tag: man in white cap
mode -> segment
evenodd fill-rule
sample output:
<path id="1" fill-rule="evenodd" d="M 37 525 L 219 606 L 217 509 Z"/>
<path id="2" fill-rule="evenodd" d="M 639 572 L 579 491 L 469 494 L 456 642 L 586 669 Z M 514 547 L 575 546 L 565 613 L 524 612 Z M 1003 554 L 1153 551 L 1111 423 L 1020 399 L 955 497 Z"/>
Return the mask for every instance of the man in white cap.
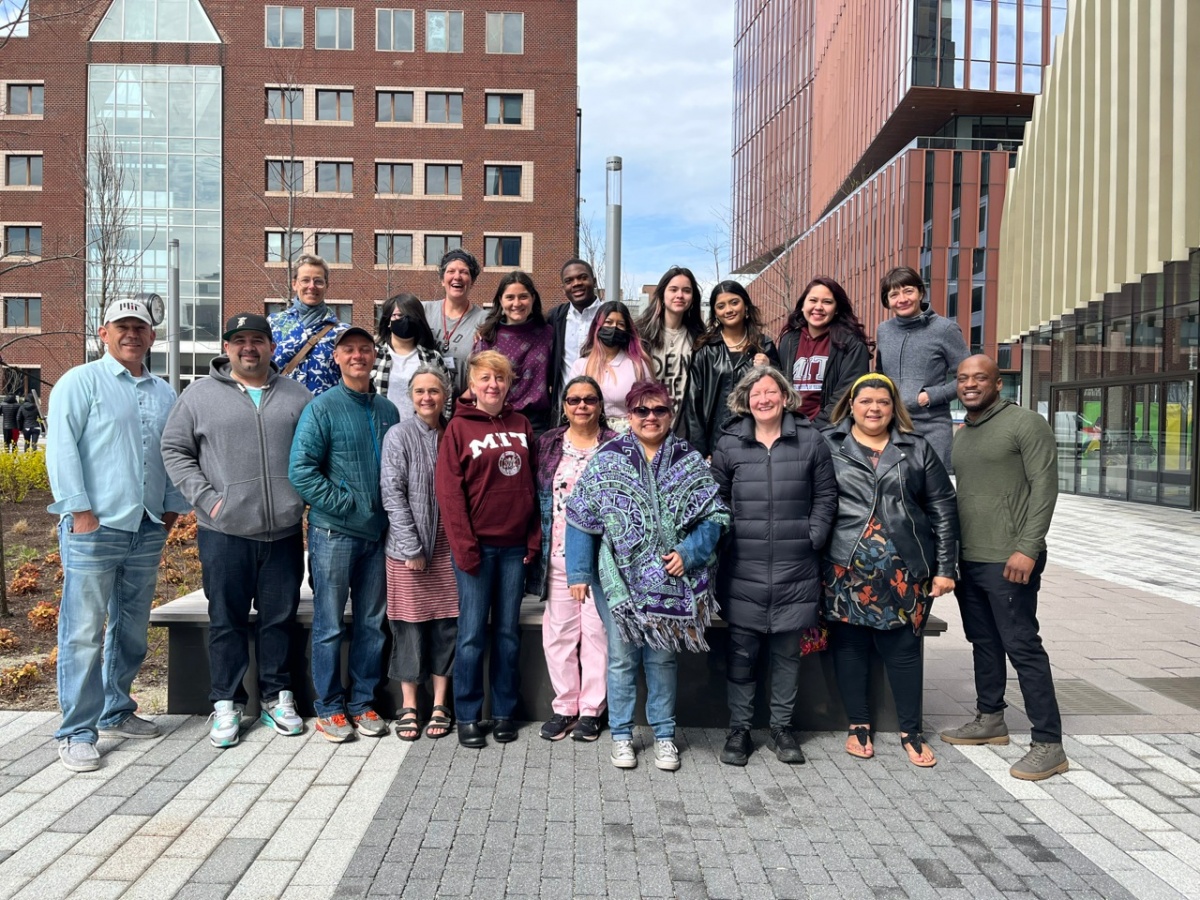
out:
<path id="1" fill-rule="evenodd" d="M 56 734 L 61 762 L 73 772 L 98 769 L 97 738 L 156 738 L 160 733 L 155 724 L 135 715 L 137 705 L 129 691 L 146 654 L 148 621 L 162 551 L 169 529 L 188 506 L 167 477 L 160 449 L 162 431 L 176 398 L 168 383 L 149 373 L 144 361 L 154 340 L 154 315 L 140 298 L 112 302 L 98 333 L 107 350 L 100 359 L 68 370 L 51 393 L 47 463 L 54 502 L 47 510 L 60 515 L 59 542 L 64 575 L 58 634 L 58 695 L 64 718 Z"/>

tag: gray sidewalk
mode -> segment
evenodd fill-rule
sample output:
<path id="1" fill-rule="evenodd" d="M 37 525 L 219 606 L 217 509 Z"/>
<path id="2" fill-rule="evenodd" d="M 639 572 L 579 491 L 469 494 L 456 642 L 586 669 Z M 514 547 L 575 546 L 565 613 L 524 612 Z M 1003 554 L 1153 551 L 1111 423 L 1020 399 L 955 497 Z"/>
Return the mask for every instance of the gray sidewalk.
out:
<path id="1" fill-rule="evenodd" d="M 59 765 L 52 737 L 56 714 L 0 712 L 0 897 L 317 898 L 336 896 L 609 897 L 1200 897 L 1200 726 L 1200 691 L 1200 583 L 1192 568 L 1200 553 L 1200 516 L 1063 496 L 1055 520 L 1040 612 L 1063 706 L 1071 772 L 1039 784 L 1016 782 L 1006 772 L 1029 738 L 1017 733 L 1010 747 L 954 748 L 934 740 L 939 766 L 923 772 L 908 764 L 895 735 L 879 734 L 876 760 L 861 762 L 843 753 L 841 733 L 806 734 L 807 766 L 780 765 L 756 732 L 757 750 L 745 770 L 719 765 L 720 730 L 682 730 L 683 768 L 675 774 L 654 770 L 640 734 L 641 763 L 635 771 L 618 771 L 608 763 L 608 734 L 595 744 L 546 743 L 528 726 L 516 743 L 466 752 L 452 739 L 405 744 L 392 737 L 334 747 L 311 732 L 289 740 L 252 727 L 238 747 L 219 753 L 208 745 L 206 723 L 198 717 L 159 717 L 168 737 L 154 742 L 103 742 L 104 766 L 96 774 L 72 775 Z M 971 661 L 953 603 L 939 602 L 934 611 L 950 622 L 950 633 L 927 643 L 926 720 L 932 730 L 971 714 Z M 1014 705 L 1009 726 L 1029 728 Z"/>

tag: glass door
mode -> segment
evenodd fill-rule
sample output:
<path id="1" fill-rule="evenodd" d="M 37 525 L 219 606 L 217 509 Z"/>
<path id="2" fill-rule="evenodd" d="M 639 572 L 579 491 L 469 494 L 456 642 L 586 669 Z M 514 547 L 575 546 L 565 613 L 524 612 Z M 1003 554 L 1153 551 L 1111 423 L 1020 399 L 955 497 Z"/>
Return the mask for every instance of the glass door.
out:
<path id="1" fill-rule="evenodd" d="M 1128 476 L 1131 436 L 1131 419 L 1129 405 L 1132 388 L 1126 385 L 1106 387 L 1101 443 L 1102 495 L 1111 499 L 1126 500 L 1128 492 Z"/>
<path id="2" fill-rule="evenodd" d="M 1078 489 L 1081 494 L 1096 496 L 1100 495 L 1101 440 L 1104 424 L 1103 390 L 1098 387 L 1085 387 L 1080 392 L 1080 405 L 1081 427 L 1081 454 L 1078 470 Z"/>
<path id="3" fill-rule="evenodd" d="M 1077 489 L 1076 481 L 1079 470 L 1080 461 L 1090 435 L 1082 429 L 1082 418 L 1079 413 L 1078 390 L 1065 389 L 1056 391 L 1052 424 L 1056 439 L 1059 487 L 1060 492 L 1075 493 Z"/>
<path id="4" fill-rule="evenodd" d="M 1189 508 L 1191 503 L 1193 472 L 1192 462 L 1195 451 L 1195 389 L 1193 380 L 1170 381 L 1163 385 L 1163 424 L 1160 443 L 1161 473 L 1160 502 L 1171 507 Z"/>
<path id="5" fill-rule="evenodd" d="M 1132 386 L 1132 414 L 1129 449 L 1129 499 L 1136 502 L 1157 503 L 1158 499 L 1160 449 L 1161 436 L 1160 419 L 1161 411 L 1159 382 Z"/>

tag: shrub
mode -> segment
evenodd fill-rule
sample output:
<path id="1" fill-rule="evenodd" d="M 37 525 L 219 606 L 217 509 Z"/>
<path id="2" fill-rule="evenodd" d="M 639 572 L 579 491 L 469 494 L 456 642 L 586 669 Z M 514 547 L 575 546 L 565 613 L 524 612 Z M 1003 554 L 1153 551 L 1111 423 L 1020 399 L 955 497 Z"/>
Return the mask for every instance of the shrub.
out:
<path id="1" fill-rule="evenodd" d="M 12 502 L 22 502 L 29 490 L 49 490 L 49 482 L 44 453 L 7 453 L 0 455 L 0 498 Z"/>
<path id="2" fill-rule="evenodd" d="M 47 671 L 56 670 L 57 665 L 58 649 L 56 645 L 50 652 L 45 659 L 41 667 Z"/>
<path id="3" fill-rule="evenodd" d="M 36 631 L 50 633 L 57 631 L 59 611 L 57 607 L 44 601 L 37 604 L 28 612 L 27 616 L 32 628 Z"/>
<path id="4" fill-rule="evenodd" d="M 0 628 L 0 651 L 10 651 L 16 649 L 20 644 L 20 637 L 8 628 Z"/>
<path id="5" fill-rule="evenodd" d="M 18 596 L 35 593 L 38 589 L 41 569 L 36 563 L 25 563 L 18 568 L 8 588 L 9 595 Z"/>
<path id="6" fill-rule="evenodd" d="M 14 696 L 27 689 L 40 680 L 40 672 L 36 663 L 27 662 L 19 666 L 9 667 L 0 670 L 0 694 L 7 696 Z"/>

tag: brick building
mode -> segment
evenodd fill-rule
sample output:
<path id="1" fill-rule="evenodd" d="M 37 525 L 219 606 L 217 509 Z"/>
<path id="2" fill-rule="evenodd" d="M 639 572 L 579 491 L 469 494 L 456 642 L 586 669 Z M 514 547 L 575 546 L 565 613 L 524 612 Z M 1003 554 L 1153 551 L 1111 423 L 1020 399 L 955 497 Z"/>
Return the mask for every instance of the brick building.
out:
<path id="1" fill-rule="evenodd" d="M 0 294 L 4 302 L 0 356 L 46 390 L 64 370 L 84 360 L 104 298 L 142 289 L 167 296 L 169 240 L 180 240 L 181 354 L 184 380 L 206 372 L 225 316 L 239 310 L 271 310 L 290 297 L 289 260 L 303 250 L 322 254 L 332 266 L 328 301 L 343 319 L 372 327 L 377 302 L 402 290 L 429 299 L 440 295 L 435 264 L 446 248 L 462 245 L 485 266 L 473 298 L 488 303 L 502 271 L 528 269 L 552 300 L 560 264 L 574 253 L 577 187 L 576 3 L 557 0 L 457 3 L 453 9 L 305 0 L 274 4 L 179 0 L 33 0 L 29 20 L 0 27 Z M 165 325 L 151 360 L 156 372 L 165 371 Z"/>

